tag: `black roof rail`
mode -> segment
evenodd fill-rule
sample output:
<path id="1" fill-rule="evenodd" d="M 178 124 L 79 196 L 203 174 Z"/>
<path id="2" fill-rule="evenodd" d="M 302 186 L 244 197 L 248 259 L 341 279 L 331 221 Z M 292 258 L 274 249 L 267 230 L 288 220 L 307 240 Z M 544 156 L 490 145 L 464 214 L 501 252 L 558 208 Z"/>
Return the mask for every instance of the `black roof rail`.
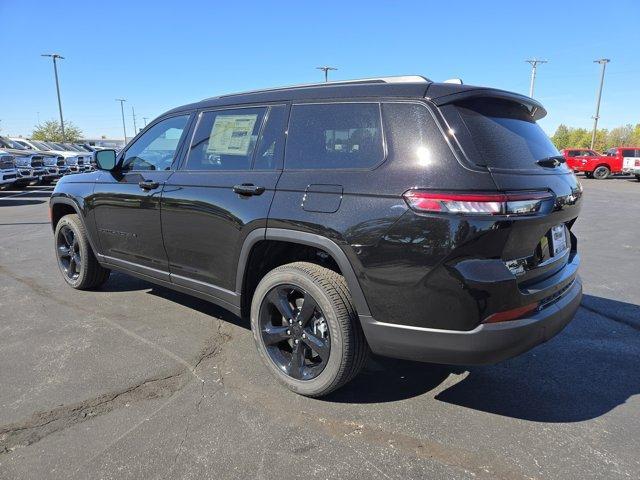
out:
<path id="1" fill-rule="evenodd" d="M 208 98 L 203 100 L 209 100 L 219 98 L 223 98 L 241 95 L 295 89 L 314 88 L 346 85 L 369 84 L 420 83 L 428 84 L 433 82 L 424 76 L 416 75 L 408 75 L 406 76 L 396 76 L 378 77 L 358 79 L 337 81 L 303 84 L 270 88 L 227 94 Z"/>

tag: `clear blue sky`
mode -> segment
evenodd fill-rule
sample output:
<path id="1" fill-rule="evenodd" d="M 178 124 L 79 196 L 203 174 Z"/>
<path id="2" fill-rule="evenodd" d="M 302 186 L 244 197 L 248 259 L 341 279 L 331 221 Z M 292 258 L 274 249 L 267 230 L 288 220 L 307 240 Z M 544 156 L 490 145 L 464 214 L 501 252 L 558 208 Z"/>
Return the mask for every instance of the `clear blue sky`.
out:
<path id="1" fill-rule="evenodd" d="M 2 134 L 29 135 L 39 116 L 41 120 L 58 118 L 51 59 L 40 58 L 41 53 L 57 52 L 66 57 L 59 69 L 64 115 L 82 129 L 86 136 L 123 137 L 117 96 L 126 98 L 127 132 L 132 132 L 131 105 L 135 107 L 140 128 L 143 116 L 150 119 L 175 106 L 222 93 L 273 86 L 319 81 L 322 73 L 313 67 L 327 63 L 340 69 L 331 76 L 335 79 L 419 73 L 437 81 L 460 76 L 467 84 L 485 85 L 528 93 L 530 67 L 523 60 L 536 56 L 550 61 L 540 67 L 535 96 L 544 103 L 550 113 L 541 125 L 551 134 L 559 123 L 590 128 L 599 78 L 599 66 L 592 61 L 601 57 L 610 57 L 601 111 L 603 128 L 640 121 L 640 1 L 482 1 L 395 2 L 379 1 L 266 2 L 160 1 L 62 1 L 0 0 L 0 126 Z"/>

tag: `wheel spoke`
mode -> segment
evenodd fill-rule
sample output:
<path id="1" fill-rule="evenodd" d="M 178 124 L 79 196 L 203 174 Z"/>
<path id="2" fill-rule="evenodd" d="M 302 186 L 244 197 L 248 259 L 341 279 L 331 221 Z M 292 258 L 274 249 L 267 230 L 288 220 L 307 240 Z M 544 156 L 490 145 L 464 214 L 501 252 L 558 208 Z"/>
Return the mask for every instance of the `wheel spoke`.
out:
<path id="1" fill-rule="evenodd" d="M 76 266 L 74 256 L 71 256 L 67 270 L 67 276 L 71 278 L 76 272 Z"/>
<path id="2" fill-rule="evenodd" d="M 302 379 L 303 375 L 304 359 L 305 346 L 301 343 L 297 343 L 299 344 L 295 344 L 291 355 L 291 359 L 287 367 L 288 374 L 294 378 L 298 379 Z"/>
<path id="3" fill-rule="evenodd" d="M 62 234 L 65 242 L 68 247 L 72 247 L 73 244 L 75 239 L 74 238 L 73 232 L 69 229 L 64 227 L 61 231 Z"/>
<path id="4" fill-rule="evenodd" d="M 69 258 L 71 255 L 70 248 L 64 245 L 60 245 L 58 248 L 58 254 L 60 258 Z"/>
<path id="5" fill-rule="evenodd" d="M 305 292 L 302 306 L 295 320 L 301 321 L 304 327 L 312 317 L 314 313 L 317 306 L 316 302 L 311 295 Z"/>
<path id="6" fill-rule="evenodd" d="M 328 360 L 330 352 L 330 347 L 327 341 L 307 332 L 306 333 L 306 338 L 303 339 L 303 342 L 314 352 L 319 355 L 321 359 L 324 363 Z"/>
<path id="7" fill-rule="evenodd" d="M 75 253 L 72 257 L 75 265 L 75 270 L 78 274 L 80 272 L 81 266 L 81 261 L 82 261 L 80 256 L 79 253 Z"/>
<path id="8" fill-rule="evenodd" d="M 290 336 L 287 332 L 289 327 L 283 326 L 266 325 L 262 332 L 262 337 L 264 340 L 265 345 L 269 346 L 275 344 L 279 343 L 290 338 Z"/>
<path id="9" fill-rule="evenodd" d="M 287 321 L 293 318 L 294 314 L 285 289 L 279 288 L 269 293 L 269 301 L 277 308 L 280 313 Z"/>

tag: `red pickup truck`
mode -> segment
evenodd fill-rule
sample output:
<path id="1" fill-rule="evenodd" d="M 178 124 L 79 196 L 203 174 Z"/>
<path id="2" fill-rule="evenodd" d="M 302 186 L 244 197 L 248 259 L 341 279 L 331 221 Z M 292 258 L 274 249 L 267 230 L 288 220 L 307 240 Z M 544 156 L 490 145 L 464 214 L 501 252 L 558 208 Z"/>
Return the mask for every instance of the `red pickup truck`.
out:
<path id="1" fill-rule="evenodd" d="M 605 155 L 601 155 L 590 149 L 576 148 L 564 149 L 560 151 L 565 158 L 567 165 L 576 172 L 583 172 L 587 178 L 604 179 L 608 177 L 612 174 L 622 173 L 623 163 L 622 157 Z"/>

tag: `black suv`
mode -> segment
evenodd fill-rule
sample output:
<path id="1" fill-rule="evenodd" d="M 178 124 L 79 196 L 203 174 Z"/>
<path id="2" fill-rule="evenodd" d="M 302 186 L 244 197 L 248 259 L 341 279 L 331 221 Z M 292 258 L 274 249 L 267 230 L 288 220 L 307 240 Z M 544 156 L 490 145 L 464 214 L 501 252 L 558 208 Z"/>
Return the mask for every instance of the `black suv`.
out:
<path id="1" fill-rule="evenodd" d="M 217 97 L 171 110 L 153 121 L 117 155 L 112 149 L 97 152 L 98 171 L 63 178 L 56 186 L 50 204 L 58 262 L 64 278 L 75 289 L 99 287 L 114 269 L 211 301 L 250 320 L 259 353 L 271 372 L 291 389 L 303 395 L 322 396 L 346 383 L 358 373 L 369 351 L 385 356 L 462 365 L 492 363 L 517 355 L 554 336 L 573 318 L 581 299 L 576 237 L 570 232 L 579 212 L 582 188 L 536 121 L 547 113 L 534 99 L 505 91 L 448 83 L 434 83 L 422 77 L 393 77 L 273 89 Z"/>

